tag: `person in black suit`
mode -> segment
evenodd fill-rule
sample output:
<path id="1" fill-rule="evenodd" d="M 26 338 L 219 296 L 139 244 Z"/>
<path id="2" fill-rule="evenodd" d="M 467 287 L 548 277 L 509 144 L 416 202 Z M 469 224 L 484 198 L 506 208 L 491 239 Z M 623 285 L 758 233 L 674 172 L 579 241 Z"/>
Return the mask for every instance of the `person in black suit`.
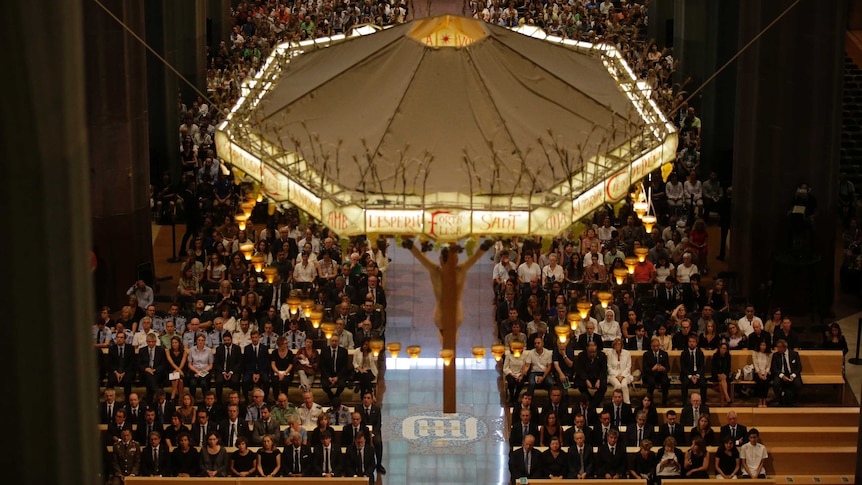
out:
<path id="1" fill-rule="evenodd" d="M 677 443 L 681 445 L 686 442 L 686 434 L 682 425 L 677 422 L 677 414 L 672 408 L 666 412 L 665 423 L 659 427 L 659 441 L 663 443 L 667 437 L 673 437 Z"/>
<path id="2" fill-rule="evenodd" d="M 643 440 L 648 440 L 652 441 L 654 433 L 654 426 L 647 424 L 647 418 L 646 413 L 642 411 L 638 411 L 635 418 L 635 423 L 627 427 L 625 438 L 625 443 L 629 446 L 639 446 Z"/>
<path id="3" fill-rule="evenodd" d="M 123 407 L 115 399 L 115 390 L 112 388 L 106 388 L 103 394 L 104 400 L 100 402 L 98 410 L 99 418 L 99 422 L 102 424 L 109 424 L 114 421 L 114 417 L 117 411 Z"/>
<path id="4" fill-rule="evenodd" d="M 735 447 L 741 446 L 747 442 L 748 435 L 748 431 L 747 427 L 738 423 L 738 417 L 736 411 L 730 410 L 727 414 L 727 424 L 720 427 L 720 442 L 723 443 L 728 439 L 732 440 Z"/>
<path id="5" fill-rule="evenodd" d="M 754 320 L 752 323 L 753 332 L 747 336 L 748 344 L 748 349 L 754 351 L 758 350 L 762 341 L 767 343 L 767 348 L 773 348 L 773 341 L 771 335 L 765 329 L 764 331 L 762 322 L 758 320 Z"/>
<path id="6" fill-rule="evenodd" d="M 541 417 L 541 421 L 544 422 L 546 417 L 549 412 L 553 412 L 556 414 L 558 423 L 562 426 L 568 426 L 572 424 L 572 418 L 567 405 L 563 402 L 562 395 L 563 397 L 562 389 L 555 387 L 549 392 L 549 404 L 543 408 L 543 412 Z"/>
<path id="7" fill-rule="evenodd" d="M 123 429 L 132 429 L 131 423 L 126 420 L 127 413 L 125 409 L 122 408 L 115 411 L 113 421 L 108 424 L 105 442 L 105 446 L 111 446 L 121 440 L 121 434 Z"/>
<path id="8" fill-rule="evenodd" d="M 330 477 L 339 477 L 343 475 L 343 464 L 344 458 L 339 447 L 335 446 L 333 441 L 333 437 L 331 433 L 326 432 L 321 435 L 321 446 L 313 450 L 313 454 L 312 463 L 315 476 Z"/>
<path id="9" fill-rule="evenodd" d="M 124 399 L 128 400 L 135 377 L 136 368 L 135 357 L 135 350 L 133 346 L 126 342 L 126 334 L 123 332 L 118 332 L 115 340 L 115 344 L 110 346 L 108 351 L 107 366 L 108 371 L 107 388 L 114 388 L 118 386 L 122 386 L 124 393 Z"/>
<path id="10" fill-rule="evenodd" d="M 691 334 L 688 340 L 688 344 L 686 349 L 682 351 L 680 358 L 680 378 L 682 390 L 682 398 L 684 403 L 688 398 L 688 391 L 693 388 L 699 389 L 701 395 L 706 395 L 707 380 L 705 376 L 705 357 L 702 351 L 697 347 L 698 339 L 696 335 Z"/>
<path id="11" fill-rule="evenodd" d="M 531 435 L 535 437 L 539 437 L 539 430 L 538 415 L 536 419 L 532 419 L 531 413 L 526 409 L 521 409 L 519 413 L 519 420 L 513 424 L 510 430 L 509 443 L 511 448 L 523 445 L 524 439 L 527 435 Z"/>
<path id="12" fill-rule="evenodd" d="M 576 384 L 579 390 L 582 394 L 589 395 L 590 391 L 594 392 L 591 399 L 591 406 L 598 407 L 602 401 L 607 388 L 607 362 L 605 354 L 599 350 L 598 344 L 592 340 L 587 346 L 586 350 L 579 355 L 576 369 Z"/>
<path id="13" fill-rule="evenodd" d="M 603 410 L 599 417 L 599 424 L 593 427 L 591 436 L 589 437 L 589 441 L 592 446 L 598 446 L 607 443 L 607 437 L 610 431 L 615 429 L 618 430 L 611 422 L 611 412 Z"/>
<path id="14" fill-rule="evenodd" d="M 626 349 L 630 351 L 647 351 L 650 347 L 650 339 L 646 335 L 646 331 L 644 325 L 638 324 L 635 328 L 635 335 L 627 340 L 626 345 Z"/>
<path id="15" fill-rule="evenodd" d="M 337 441 L 342 444 L 350 444 L 355 442 L 356 437 L 360 434 L 364 434 L 368 440 L 371 437 L 369 429 L 362 421 L 362 417 L 360 413 L 355 410 L 351 415 L 351 422 L 344 425 L 341 433 L 340 440 Z"/>
<path id="16" fill-rule="evenodd" d="M 653 337 L 650 342 L 651 350 L 643 353 L 642 361 L 642 379 L 647 389 L 647 393 L 653 402 L 655 401 L 653 398 L 656 387 L 660 388 L 662 395 L 662 404 L 666 406 L 670 383 L 668 375 L 668 371 L 670 367 L 669 356 L 666 351 L 661 349 L 661 342 L 659 338 Z"/>
<path id="17" fill-rule="evenodd" d="M 619 432 L 613 428 L 607 435 L 607 443 L 599 445 L 599 450 L 595 460 L 596 475 L 600 478 L 611 479 L 615 480 L 624 478 L 626 476 L 627 462 L 627 457 L 624 445 L 618 442 L 619 438 Z"/>
<path id="18" fill-rule="evenodd" d="M 361 405 L 356 408 L 362 417 L 362 422 L 372 430 L 372 439 L 371 444 L 376 456 L 376 470 L 382 474 L 386 474 L 386 470 L 382 463 L 382 454 L 383 450 L 382 441 L 382 415 L 380 407 L 374 403 L 374 397 L 371 391 L 366 391 L 362 393 L 362 400 Z"/>
<path id="19" fill-rule="evenodd" d="M 155 393 L 154 399 L 150 406 L 156 413 L 156 422 L 160 423 L 161 425 L 166 426 L 170 424 L 170 419 L 174 412 L 175 412 L 176 406 L 173 401 L 168 399 L 163 389 L 158 389 Z"/>
<path id="20" fill-rule="evenodd" d="M 207 444 L 207 438 L 208 434 L 218 431 L 218 424 L 210 422 L 209 415 L 203 410 L 196 410 L 197 420 L 192 426 L 190 435 L 193 446 L 200 446 L 205 447 Z"/>
<path id="21" fill-rule="evenodd" d="M 347 349 L 339 345 L 340 340 L 338 335 L 333 334 L 329 340 L 329 346 L 321 351 L 319 364 L 321 385 L 324 391 L 331 400 L 341 395 L 345 388 L 346 384 L 350 377 L 353 368 L 352 363 L 352 359 L 349 358 Z"/>
<path id="22" fill-rule="evenodd" d="M 161 388 L 166 377 L 167 361 L 167 356 L 164 349 L 156 346 L 157 337 L 155 333 L 150 333 L 146 338 L 147 345 L 138 351 L 139 369 L 142 383 L 146 386 L 147 395 L 151 400 L 156 390 Z"/>
<path id="23" fill-rule="evenodd" d="M 575 432 L 573 436 L 573 444 L 569 446 L 568 455 L 569 460 L 568 467 L 568 474 L 567 478 L 574 479 L 585 479 L 592 478 L 594 474 L 594 455 L 592 447 L 586 440 L 587 435 L 583 432 Z"/>
<path id="24" fill-rule="evenodd" d="M 585 416 L 585 426 L 592 427 L 599 423 L 599 419 L 594 407 L 590 406 L 590 396 L 587 394 L 580 394 L 578 398 L 578 403 L 573 407 L 572 411 L 573 419 L 579 415 Z M 589 435 L 587 435 L 587 439 L 589 440 Z"/>
<path id="25" fill-rule="evenodd" d="M 284 476 L 297 477 L 312 476 L 314 472 L 311 449 L 306 445 L 302 445 L 301 435 L 296 432 L 291 432 L 288 439 L 290 444 L 284 447 L 282 454 L 282 468 Z"/>
<path id="26" fill-rule="evenodd" d="M 512 484 L 518 483 L 521 478 L 536 479 L 542 478 L 541 463 L 541 453 L 534 448 L 535 438 L 533 435 L 529 435 L 524 438 L 523 444 L 520 449 L 509 452 L 509 459 L 508 466 Z"/>
<path id="27" fill-rule="evenodd" d="M 695 426 L 700 415 L 709 414 L 710 410 L 708 406 L 702 403 L 702 395 L 694 392 L 690 397 L 690 402 L 683 407 L 680 419 L 681 424 L 686 427 L 691 426 Z"/>
<path id="28" fill-rule="evenodd" d="M 382 313 L 374 308 L 374 303 L 367 299 L 363 304 L 359 311 L 356 312 L 353 319 L 353 328 L 348 329 L 356 335 L 358 331 L 354 329 L 359 328 L 360 323 L 368 320 L 371 324 L 371 330 L 377 331 L 379 332 L 383 325 Z"/>
<path id="29" fill-rule="evenodd" d="M 241 367 L 243 357 L 242 350 L 239 346 L 232 343 L 232 334 L 227 331 L 223 333 L 222 344 L 216 348 L 214 358 L 213 368 L 215 391 L 218 400 L 222 399 L 224 386 L 226 385 L 236 392 L 240 390 Z"/>
<path id="30" fill-rule="evenodd" d="M 687 318 L 680 321 L 680 331 L 676 333 L 672 336 L 672 350 L 685 350 L 687 347 L 689 337 L 696 334 L 692 329 L 692 322 Z"/>
<path id="31" fill-rule="evenodd" d="M 243 437 L 251 441 L 252 433 L 246 421 L 240 417 L 240 413 L 239 406 L 235 404 L 229 404 L 227 407 L 227 418 L 218 424 L 218 429 L 221 436 L 221 441 L 226 446 L 231 447 L 236 445 L 236 438 Z"/>
<path id="32" fill-rule="evenodd" d="M 603 343 L 600 335 L 595 333 L 595 324 L 592 320 L 585 322 L 585 332 L 578 337 L 577 344 L 577 348 L 581 350 L 586 350 L 590 342 L 596 343 L 597 349 L 602 351 L 603 347 Z"/>
<path id="33" fill-rule="evenodd" d="M 521 397 L 517 405 L 513 407 L 512 414 L 514 416 L 519 416 L 522 409 L 526 409 L 530 411 L 532 417 L 537 417 L 540 415 L 538 405 L 533 402 L 533 393 L 525 392 Z"/>
<path id="34" fill-rule="evenodd" d="M 502 339 L 511 332 L 512 326 L 515 322 L 519 323 L 520 328 L 526 328 L 526 324 L 520 319 L 517 302 L 514 299 L 514 292 L 507 293 L 507 299 L 497 304 L 497 325 L 499 338 Z"/>
<path id="35" fill-rule="evenodd" d="M 168 447 L 162 444 L 161 435 L 155 431 L 148 435 L 148 438 L 144 442 L 149 444 L 142 449 L 141 455 L 139 472 L 140 476 L 173 476 L 171 470 L 171 455 Z"/>
<path id="36" fill-rule="evenodd" d="M 148 443 L 149 441 L 150 433 L 155 432 L 159 433 L 160 437 L 164 435 L 164 426 L 159 423 L 156 419 L 156 413 L 155 409 L 149 408 L 144 412 L 144 418 L 142 422 L 138 423 L 137 429 L 133 435 L 134 439 L 139 443 Z"/>
<path id="37" fill-rule="evenodd" d="M 610 412 L 611 420 L 612 425 L 618 429 L 623 426 L 628 426 L 635 422 L 634 415 L 630 405 L 626 404 L 623 399 L 622 391 L 618 389 L 615 389 L 612 394 L 612 402 L 607 404 L 604 408 L 602 412 Z"/>
<path id="38" fill-rule="evenodd" d="M 125 405 L 126 417 L 129 424 L 138 424 L 144 421 L 144 414 L 147 408 L 147 404 L 141 400 L 137 392 L 132 392 L 127 397 L 127 401 Z"/>
<path id="39" fill-rule="evenodd" d="M 802 370 L 801 361 L 798 352 L 789 349 L 786 341 L 779 339 L 776 343 L 776 352 L 772 355 L 771 368 L 771 374 L 773 376 L 773 386 L 775 394 L 781 406 L 794 406 L 802 388 L 802 379 L 801 374 Z"/>
<path id="40" fill-rule="evenodd" d="M 593 431 L 592 428 L 586 425 L 584 415 L 580 414 L 576 414 L 574 417 L 574 424 L 563 432 L 563 446 L 572 446 L 575 442 L 575 435 L 579 432 L 583 433 L 587 444 L 590 444 L 591 435 Z"/>
<path id="41" fill-rule="evenodd" d="M 252 343 L 248 344 L 244 350 L 242 363 L 243 369 L 243 380 L 242 385 L 247 402 L 249 394 L 256 386 L 263 390 L 265 397 L 268 392 L 269 384 L 269 377 L 271 373 L 270 358 L 269 350 L 265 346 L 260 343 L 260 336 L 258 330 L 252 330 L 251 335 Z"/>
<path id="42" fill-rule="evenodd" d="M 786 340 L 788 348 L 795 350 L 799 349 L 799 341 L 800 341 L 798 333 L 791 328 L 792 322 L 790 318 L 784 317 L 779 327 L 775 328 L 772 336 L 773 346 L 781 339 Z"/>
<path id="43" fill-rule="evenodd" d="M 675 284 L 676 280 L 672 277 L 668 275 L 663 286 L 657 286 L 656 291 L 656 309 L 657 317 L 661 316 L 663 322 L 671 313 L 682 301 L 682 295 Z"/>
<path id="44" fill-rule="evenodd" d="M 376 461 L 374 447 L 367 444 L 365 435 L 361 434 L 356 437 L 354 443 L 347 447 L 345 466 L 345 476 L 366 476 L 369 480 L 369 484 L 375 483 L 375 471 L 379 465 Z"/>
<path id="45" fill-rule="evenodd" d="M 551 479 L 564 479 L 568 474 L 568 459 L 567 452 L 561 450 L 561 439 L 557 436 L 551 436 L 549 444 L 549 449 L 545 451 L 541 454 L 541 464 L 540 471 L 543 477 L 547 477 Z"/>
<path id="46" fill-rule="evenodd" d="M 209 416 L 211 422 L 217 423 L 226 418 L 227 416 L 226 410 L 217 402 L 215 391 L 207 391 L 204 395 L 204 399 L 196 404 L 198 410 L 204 409 Z"/>
<path id="47" fill-rule="evenodd" d="M 377 276 L 369 276 L 367 279 L 367 285 L 360 290 L 360 296 L 367 300 L 370 298 L 374 305 L 380 305 L 380 308 L 385 309 L 387 305 L 385 290 L 379 286 Z"/>

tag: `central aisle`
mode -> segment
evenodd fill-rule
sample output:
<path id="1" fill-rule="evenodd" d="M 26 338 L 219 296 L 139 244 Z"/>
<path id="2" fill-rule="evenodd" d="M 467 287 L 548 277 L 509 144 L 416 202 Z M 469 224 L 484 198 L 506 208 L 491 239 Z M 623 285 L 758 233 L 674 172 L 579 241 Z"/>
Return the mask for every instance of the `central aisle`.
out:
<path id="1" fill-rule="evenodd" d="M 464 318 L 460 331 L 457 353 L 457 415 L 442 415 L 442 360 L 436 357 L 441 347 L 437 330 L 433 323 L 434 298 L 426 270 L 409 252 L 391 243 L 389 255 L 392 259 L 388 272 L 386 286 L 388 297 L 387 342 L 398 341 L 402 343 L 402 355 L 397 359 L 388 359 L 385 373 L 377 392 L 383 412 L 384 463 L 389 473 L 383 477 L 383 483 L 440 484 L 508 484 L 507 460 L 508 446 L 504 439 L 505 418 L 501 400 L 499 377 L 489 348 L 493 341 L 493 331 L 491 274 L 493 266 L 489 253 L 481 258 L 469 272 L 463 298 Z M 478 364 L 470 354 L 474 344 L 488 347 L 488 357 Z M 406 357 L 406 346 L 415 344 L 422 345 L 422 356 L 415 360 Z M 428 257 L 436 262 L 440 254 L 429 251 Z M 462 253 L 460 261 L 467 257 Z"/>

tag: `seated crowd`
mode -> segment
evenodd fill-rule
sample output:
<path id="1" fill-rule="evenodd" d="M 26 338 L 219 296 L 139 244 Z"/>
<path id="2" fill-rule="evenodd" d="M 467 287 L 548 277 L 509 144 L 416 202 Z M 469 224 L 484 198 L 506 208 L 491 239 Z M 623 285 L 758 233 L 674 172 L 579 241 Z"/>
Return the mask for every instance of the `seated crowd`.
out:
<path id="1" fill-rule="evenodd" d="M 177 294 L 167 313 L 157 313 L 152 289 L 140 280 L 129 289 L 129 303 L 114 321 L 109 308 L 103 308 L 92 330 L 104 392 L 99 414 L 107 429 L 107 442 L 114 450 L 105 459 L 107 474 L 117 482 L 130 475 L 197 476 L 368 476 L 372 483 L 375 473 L 383 473 L 380 407 L 374 404 L 379 363 L 371 344 L 385 338 L 387 300 L 384 284 L 388 261 L 385 238 L 369 244 L 365 238 L 355 238 L 344 248 L 349 256 L 345 259 L 333 233 L 310 225 L 303 231 L 297 230 L 297 212 L 289 210 L 261 232 L 236 230 L 229 215 L 222 229 L 204 224 L 188 249 Z M 252 255 L 273 269 L 269 283 L 263 270 L 256 271 L 241 252 L 226 253 L 221 249 L 245 242 L 251 236 L 258 242 Z M 352 387 L 360 403 L 355 412 L 340 403 L 343 391 Z M 328 408 L 314 402 L 312 389 L 319 386 L 328 397 Z M 298 387 L 303 400 L 294 404 L 288 401 L 291 387 Z M 124 404 L 115 399 L 117 388 L 123 388 Z M 145 389 L 145 397 L 133 391 L 133 386 Z M 268 248 L 279 248 L 273 257 Z M 225 401 L 224 388 L 231 390 Z"/>

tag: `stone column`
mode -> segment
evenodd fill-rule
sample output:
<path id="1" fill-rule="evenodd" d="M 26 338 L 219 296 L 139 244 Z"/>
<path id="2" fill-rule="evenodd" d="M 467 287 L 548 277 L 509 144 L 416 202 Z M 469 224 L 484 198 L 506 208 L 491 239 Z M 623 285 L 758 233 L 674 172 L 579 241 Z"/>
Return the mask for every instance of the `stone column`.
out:
<path id="1" fill-rule="evenodd" d="M 9 481 L 64 485 L 105 483 L 105 477 L 100 476 L 100 447 L 96 413 L 95 363 L 90 325 L 94 318 L 89 253 L 91 248 L 88 158 L 84 92 L 83 2 L 59 2 L 52 0 L 29 0 L 6 3 L 0 22 L 0 41 L 9 48 L 4 59 L 10 70 L 3 82 L 7 93 L 0 115 L 0 157 L 5 185 L 0 200 L 5 215 L 6 237 L 2 238 L 3 253 L 7 256 L 4 268 L 5 317 L 9 323 L 4 329 L 4 395 L 0 410 L 7 419 L 4 435 L 14 440 L 14 451 L 4 459 L 4 474 Z"/>
<path id="2" fill-rule="evenodd" d="M 845 2 L 822 3 L 814 0 L 803 0 L 739 59 L 736 93 L 736 124 L 733 181 L 733 216 L 731 232 L 730 265 L 738 270 L 743 294 L 751 296 L 773 279 L 773 302 L 784 307 L 799 304 L 797 311 L 807 311 L 817 307 L 823 310 L 831 305 L 836 231 L 836 195 L 838 179 L 844 31 L 847 11 Z M 819 204 L 810 251 L 788 258 L 785 250 L 790 244 L 788 217 L 796 187 L 803 182 L 809 184 Z M 744 45 L 791 4 L 790 0 L 752 0 L 745 2 L 739 16 L 739 43 Z M 791 277 L 810 270 L 814 278 Z M 821 263 L 808 263 L 816 257 Z"/>
<path id="3" fill-rule="evenodd" d="M 83 33 L 86 92 L 86 124 L 89 129 L 90 193 L 92 208 L 93 246 L 99 265 L 96 274 L 97 303 L 114 309 L 126 303 L 125 291 L 136 279 L 139 264 L 152 263 L 152 241 L 150 220 L 148 122 L 147 109 L 146 60 L 145 48 L 94 2 L 83 2 L 83 20 L 85 28 Z M 140 35 L 144 32 L 144 3 L 133 0 L 109 0 L 103 2 L 113 13 Z"/>

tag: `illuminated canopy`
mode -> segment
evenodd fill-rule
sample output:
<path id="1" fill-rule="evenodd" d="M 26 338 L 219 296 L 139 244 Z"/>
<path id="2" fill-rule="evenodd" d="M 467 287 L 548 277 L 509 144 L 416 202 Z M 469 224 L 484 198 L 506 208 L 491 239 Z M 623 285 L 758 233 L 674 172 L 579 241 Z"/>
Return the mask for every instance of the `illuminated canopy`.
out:
<path id="1" fill-rule="evenodd" d="M 381 30 L 366 27 L 354 34 L 278 46 L 256 77 L 244 84 L 241 98 L 216 135 L 219 155 L 261 184 L 265 193 L 276 202 L 289 201 L 341 234 L 423 234 L 439 240 L 453 240 L 470 235 L 521 234 L 556 235 L 602 203 L 624 198 L 631 184 L 674 157 L 677 138 L 673 127 L 650 99 L 648 87 L 636 79 L 615 48 L 548 37 L 537 28 L 525 27 L 513 31 L 464 17 L 439 16 Z"/>

